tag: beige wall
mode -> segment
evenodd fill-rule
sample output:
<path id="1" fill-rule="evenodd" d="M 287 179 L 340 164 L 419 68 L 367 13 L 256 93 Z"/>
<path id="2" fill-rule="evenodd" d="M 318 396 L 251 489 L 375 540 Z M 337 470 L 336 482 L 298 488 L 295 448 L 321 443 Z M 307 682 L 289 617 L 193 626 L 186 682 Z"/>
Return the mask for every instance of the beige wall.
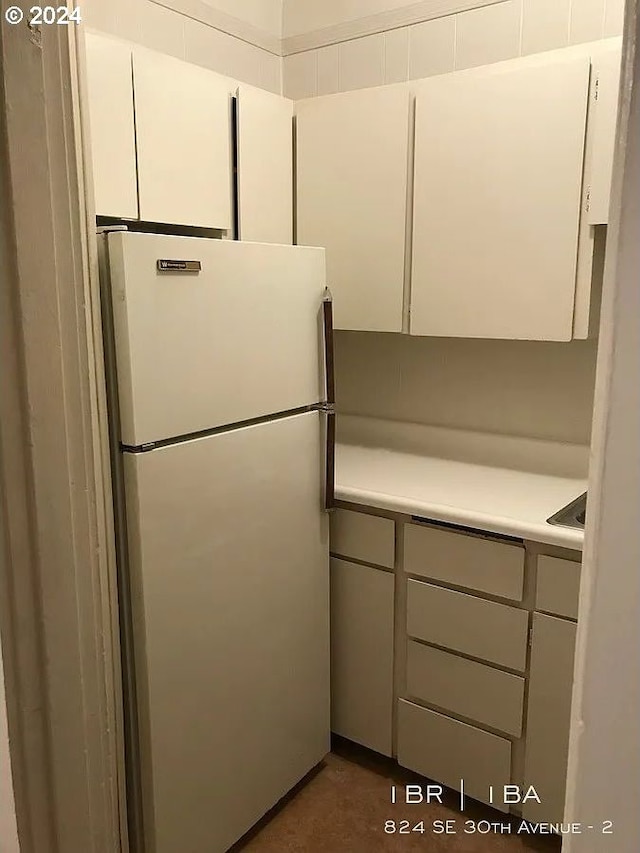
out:
<path id="1" fill-rule="evenodd" d="M 419 78 L 541 51 L 621 34 L 624 0 L 502 0 L 490 5 L 372 34 L 285 56 L 283 69 L 285 94 L 292 98 L 301 98 Z M 396 8 L 402 5 L 394 0 L 360 0 L 349 3 L 334 1 L 319 5 L 310 0 L 286 0 L 284 10 L 285 34 L 315 29 L 318 25 L 326 26 L 331 17 L 336 24 L 348 9 L 380 11 L 380 7 Z M 433 4 L 424 3 L 425 16 Z M 318 5 L 323 9 L 323 13 L 314 8 Z"/>
<path id="2" fill-rule="evenodd" d="M 414 422 L 588 444 L 592 413 L 596 349 L 594 341 L 557 343 L 409 337 L 405 335 L 336 331 L 336 393 L 339 412 Z"/>
<path id="3" fill-rule="evenodd" d="M 274 22 L 273 8 L 276 0 L 267 0 L 269 14 L 257 15 L 258 3 L 213 1 L 206 3 L 201 0 L 166 0 L 165 5 L 147 0 L 83 0 L 81 5 L 84 22 L 89 28 L 116 36 L 206 67 L 239 80 L 281 94 L 281 76 L 280 37 L 260 27 Z M 220 29 L 220 25 L 240 33 L 241 38 Z M 231 17 L 228 10 L 235 6 L 235 15 Z M 251 39 L 269 48 L 252 43 Z"/>

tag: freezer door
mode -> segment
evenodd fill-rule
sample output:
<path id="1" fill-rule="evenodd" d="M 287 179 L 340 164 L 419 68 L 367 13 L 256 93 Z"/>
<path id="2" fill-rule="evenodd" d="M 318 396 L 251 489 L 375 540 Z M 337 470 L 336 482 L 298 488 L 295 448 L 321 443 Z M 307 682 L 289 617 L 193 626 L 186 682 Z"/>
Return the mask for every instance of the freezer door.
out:
<path id="1" fill-rule="evenodd" d="M 121 442 L 131 447 L 312 405 L 323 398 L 323 373 L 321 356 L 321 307 L 325 280 L 324 249 L 121 232 L 109 234 L 108 243 L 121 432 Z M 159 261 L 194 261 L 201 269 L 159 271 Z"/>
<path id="2" fill-rule="evenodd" d="M 329 745 L 329 592 L 327 515 L 322 510 L 321 416 L 315 411 L 136 454 L 124 453 L 130 548 L 130 576 L 139 717 L 144 824 L 149 853 L 223 853 L 328 753 Z"/>

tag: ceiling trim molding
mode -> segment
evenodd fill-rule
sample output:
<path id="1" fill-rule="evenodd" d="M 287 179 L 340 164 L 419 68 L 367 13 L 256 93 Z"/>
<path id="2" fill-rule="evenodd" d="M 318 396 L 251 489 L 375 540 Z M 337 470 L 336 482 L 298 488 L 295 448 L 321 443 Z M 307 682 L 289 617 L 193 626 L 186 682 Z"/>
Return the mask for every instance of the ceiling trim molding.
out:
<path id="1" fill-rule="evenodd" d="M 289 55 L 398 28 L 445 16 L 502 2 L 508 0 L 422 0 L 397 9 L 385 11 L 305 33 L 282 38 L 282 55 Z"/>
<path id="2" fill-rule="evenodd" d="M 179 13 L 194 20 L 198 21 L 278 56 L 282 56 L 282 40 L 278 36 L 256 27 L 245 21 L 216 9 L 201 0 L 151 0 L 157 5 Z"/>

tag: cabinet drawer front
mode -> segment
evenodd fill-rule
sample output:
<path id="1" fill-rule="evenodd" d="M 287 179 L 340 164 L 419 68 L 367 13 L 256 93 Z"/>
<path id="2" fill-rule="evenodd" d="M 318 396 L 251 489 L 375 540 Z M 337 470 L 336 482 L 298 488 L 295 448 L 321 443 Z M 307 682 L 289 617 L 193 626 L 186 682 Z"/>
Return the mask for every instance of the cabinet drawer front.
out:
<path id="1" fill-rule="evenodd" d="M 519 601 L 522 599 L 524 571 L 524 549 L 518 546 L 418 525 L 404 525 L 404 568 L 407 573 L 415 574 L 456 585 Z"/>
<path id="2" fill-rule="evenodd" d="M 395 538 L 394 533 L 394 520 L 352 511 L 337 509 L 331 515 L 331 528 L 330 532 L 331 552 L 337 555 L 360 560 L 390 568 L 394 567 Z"/>
<path id="3" fill-rule="evenodd" d="M 579 596 L 581 563 L 549 556 L 540 555 L 537 562 L 536 603 L 536 609 L 567 617 L 573 619 L 577 619 Z"/>
<path id="4" fill-rule="evenodd" d="M 528 612 L 511 607 L 409 579 L 407 599 L 407 632 L 410 636 L 506 667 L 520 671 L 525 671 L 528 627 Z"/>
<path id="5" fill-rule="evenodd" d="M 511 745 L 510 741 L 403 700 L 399 700 L 398 717 L 398 763 L 406 767 L 456 790 L 460 790 L 460 781 L 463 780 L 466 794 L 488 804 L 490 785 L 497 791 L 510 782 L 511 770 Z M 507 811 L 508 807 L 499 802 L 492 805 L 500 811 Z"/>
<path id="6" fill-rule="evenodd" d="M 392 573 L 378 569 L 331 558 L 331 715 L 332 731 L 386 755 L 392 754 L 392 737 L 394 626 L 394 577 Z"/>
<path id="7" fill-rule="evenodd" d="M 409 640 L 407 652 L 407 694 L 423 701 L 517 737 L 521 735 L 523 714 L 524 679 L 497 669 Z"/>

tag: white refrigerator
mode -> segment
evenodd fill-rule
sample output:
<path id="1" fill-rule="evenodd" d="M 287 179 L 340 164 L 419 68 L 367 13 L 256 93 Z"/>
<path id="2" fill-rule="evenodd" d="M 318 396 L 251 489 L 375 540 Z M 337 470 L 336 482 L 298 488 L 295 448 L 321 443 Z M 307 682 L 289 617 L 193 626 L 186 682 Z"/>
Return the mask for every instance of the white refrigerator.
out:
<path id="1" fill-rule="evenodd" d="M 324 254 L 323 249 L 122 232 L 106 234 L 103 261 L 108 373 L 115 462 L 116 512 L 120 522 L 119 596 L 125 663 L 128 795 L 132 849 L 146 853 L 223 853 L 323 758 L 329 749 L 329 608 L 328 529 L 325 499 L 327 413 L 323 313 L 326 319 Z"/>

